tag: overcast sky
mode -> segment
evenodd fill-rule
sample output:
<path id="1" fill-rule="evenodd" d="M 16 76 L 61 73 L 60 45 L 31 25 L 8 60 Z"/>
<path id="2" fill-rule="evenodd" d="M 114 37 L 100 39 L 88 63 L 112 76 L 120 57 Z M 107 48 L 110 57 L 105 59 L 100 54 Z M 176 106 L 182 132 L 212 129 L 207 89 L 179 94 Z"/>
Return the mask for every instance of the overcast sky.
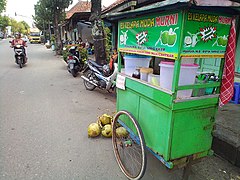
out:
<path id="1" fill-rule="evenodd" d="M 17 21 L 21 21 L 23 20 L 27 22 L 30 26 L 32 23 L 32 15 L 34 15 L 34 4 L 35 4 L 39 1 L 37 0 L 7 0 L 7 5 L 5 14 L 17 20 Z M 116 1 L 114 0 L 102 0 L 102 5 L 107 6 L 108 6 L 114 2 Z M 71 7 L 77 3 L 79 1 L 77 0 L 73 0 L 73 4 L 69 7 Z M 17 15 L 16 17 L 15 15 L 15 11 Z"/>

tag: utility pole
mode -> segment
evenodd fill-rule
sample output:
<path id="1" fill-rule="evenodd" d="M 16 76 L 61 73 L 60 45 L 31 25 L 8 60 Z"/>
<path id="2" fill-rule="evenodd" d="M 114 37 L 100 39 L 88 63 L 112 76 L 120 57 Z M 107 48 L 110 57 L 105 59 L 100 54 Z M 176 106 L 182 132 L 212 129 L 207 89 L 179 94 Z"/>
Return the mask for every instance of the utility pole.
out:
<path id="1" fill-rule="evenodd" d="M 91 15 L 89 19 L 92 24 L 92 33 L 94 44 L 94 51 L 96 62 L 101 65 L 106 64 L 106 59 L 105 42 L 105 38 L 103 26 L 103 23 L 101 19 L 101 0 L 91 0 Z"/>

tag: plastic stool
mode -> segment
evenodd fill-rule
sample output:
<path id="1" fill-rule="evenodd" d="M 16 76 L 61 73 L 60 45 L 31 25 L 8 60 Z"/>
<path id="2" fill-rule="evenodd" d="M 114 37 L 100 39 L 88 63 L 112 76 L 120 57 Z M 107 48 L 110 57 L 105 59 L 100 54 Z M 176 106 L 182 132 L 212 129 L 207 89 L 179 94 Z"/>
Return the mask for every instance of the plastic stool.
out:
<path id="1" fill-rule="evenodd" d="M 235 104 L 239 104 L 240 98 L 240 83 L 238 82 L 234 82 L 234 95 L 231 100 L 230 102 L 231 102 Z"/>

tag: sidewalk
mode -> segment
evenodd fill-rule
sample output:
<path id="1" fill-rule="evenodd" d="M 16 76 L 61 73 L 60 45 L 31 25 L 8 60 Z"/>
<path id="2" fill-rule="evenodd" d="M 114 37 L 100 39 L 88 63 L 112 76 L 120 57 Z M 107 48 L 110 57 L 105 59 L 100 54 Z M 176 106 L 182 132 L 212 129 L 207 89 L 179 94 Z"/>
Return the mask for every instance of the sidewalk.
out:
<path id="1" fill-rule="evenodd" d="M 213 134 L 214 136 L 213 143 L 213 147 L 212 147 L 215 153 L 232 163 L 234 165 L 238 167 L 240 167 L 240 104 L 237 104 L 229 103 L 227 104 L 221 108 L 219 108 L 217 113 L 216 120 L 216 128 Z M 240 77 L 236 73 L 234 82 L 240 82 Z"/>
<path id="2" fill-rule="evenodd" d="M 240 104 L 227 103 L 223 108 L 219 108 L 216 118 L 216 128 L 213 134 L 214 135 L 213 144 L 213 149 L 215 153 L 227 160 L 238 167 L 240 167 Z"/>

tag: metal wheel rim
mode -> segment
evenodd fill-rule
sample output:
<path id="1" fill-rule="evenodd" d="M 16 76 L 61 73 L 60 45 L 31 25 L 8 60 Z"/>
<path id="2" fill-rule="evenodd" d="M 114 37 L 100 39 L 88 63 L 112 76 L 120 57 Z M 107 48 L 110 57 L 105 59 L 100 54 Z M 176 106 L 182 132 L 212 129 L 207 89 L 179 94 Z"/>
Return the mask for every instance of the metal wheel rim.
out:
<path id="1" fill-rule="evenodd" d="M 144 138 L 142 132 L 138 123 L 130 113 L 126 111 L 119 111 L 115 116 L 113 122 L 113 130 L 112 141 L 114 153 L 115 157 L 120 168 L 123 173 L 130 179 L 134 180 L 141 179 L 143 176 L 145 172 L 146 168 L 146 160 L 145 143 Z M 118 146 L 116 140 L 116 124 L 118 119 L 120 115 L 124 115 L 123 114 L 127 115 L 130 118 L 134 125 L 138 133 L 139 138 L 140 142 L 141 152 L 141 163 L 140 161 L 141 167 L 138 174 L 134 175 L 130 174 L 121 159 L 121 157 Z M 131 159 L 130 157 L 129 159 Z M 132 159 L 134 159 L 133 157 Z"/>
<path id="2" fill-rule="evenodd" d="M 95 86 L 87 81 L 85 79 L 84 81 L 85 85 L 88 89 L 92 89 L 96 87 Z M 86 76 L 89 80 L 91 76 L 91 72 L 87 72 L 86 75 L 88 76 Z"/>

